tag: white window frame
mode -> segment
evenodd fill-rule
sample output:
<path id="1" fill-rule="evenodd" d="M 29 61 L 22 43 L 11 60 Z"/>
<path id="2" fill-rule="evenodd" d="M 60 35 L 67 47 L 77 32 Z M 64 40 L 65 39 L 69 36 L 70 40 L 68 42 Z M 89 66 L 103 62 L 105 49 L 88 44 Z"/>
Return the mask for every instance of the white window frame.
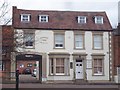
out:
<path id="1" fill-rule="evenodd" d="M 48 15 L 39 15 L 39 22 L 44 22 L 42 23 L 47 22 L 48 22 Z M 46 18 L 41 18 L 44 17 Z"/>
<path id="2" fill-rule="evenodd" d="M 93 49 L 95 49 L 102 50 L 103 48 L 103 35 L 101 34 L 93 34 Z M 100 41 L 94 40 L 97 39 L 98 36 L 100 39 Z M 97 43 L 98 45 L 98 42 L 100 47 L 95 46 Z M 97 37 L 96 38 L 96 36 L 97 36 Z"/>
<path id="3" fill-rule="evenodd" d="M 84 49 L 84 34 L 75 34 L 74 38 L 75 37 L 74 41 L 75 39 L 74 43 L 75 47 L 75 49 Z M 82 47 L 78 47 L 76 46 L 77 44 L 76 45 L 77 42 L 82 43 Z M 82 37 L 82 40 L 77 40 L 77 37 L 75 36 L 79 36 Z"/>
<path id="4" fill-rule="evenodd" d="M 57 48 L 64 48 L 64 43 L 65 45 L 64 41 L 65 42 L 64 34 L 55 33 L 54 36 L 54 47 Z M 61 40 L 57 40 L 58 36 L 59 38 L 61 35 L 61 39 L 60 37 Z M 58 45 L 58 46 L 57 47 L 57 45 Z M 62 45 L 62 46 L 61 47 L 61 45 Z"/>
<path id="5" fill-rule="evenodd" d="M 21 14 L 21 22 L 29 22 L 30 20 L 30 14 Z M 26 17 L 27 18 L 24 17 L 25 15 Z"/>
<path id="6" fill-rule="evenodd" d="M 78 16 L 78 23 L 83 24 L 87 23 L 86 22 L 86 16 Z"/>
<path id="7" fill-rule="evenodd" d="M 103 16 L 95 16 L 95 23 L 98 24 L 103 24 Z"/>

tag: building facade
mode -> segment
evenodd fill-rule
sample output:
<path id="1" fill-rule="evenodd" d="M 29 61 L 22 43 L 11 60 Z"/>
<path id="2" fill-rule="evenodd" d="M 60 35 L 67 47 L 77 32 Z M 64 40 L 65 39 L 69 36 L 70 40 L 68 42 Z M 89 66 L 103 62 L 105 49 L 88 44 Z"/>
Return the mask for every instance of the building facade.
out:
<path id="1" fill-rule="evenodd" d="M 17 32 L 17 36 L 22 36 L 18 40 L 21 45 L 19 48 L 19 53 L 15 57 L 19 57 L 23 54 L 24 58 L 16 58 L 16 63 L 17 63 L 19 68 L 20 66 L 17 62 L 21 61 L 23 62 L 26 61 L 36 61 L 37 77 L 43 82 L 50 81 L 67 80 L 71 80 L 104 81 L 108 81 L 112 80 L 113 76 L 113 72 L 111 51 L 111 34 L 112 28 L 105 12 L 87 12 L 65 11 L 51 11 L 31 10 L 17 9 L 17 7 L 13 7 L 13 27 L 15 32 Z"/>
<path id="2" fill-rule="evenodd" d="M 120 40 L 119 42 L 120 38 L 120 25 L 119 23 L 117 28 L 113 30 L 113 55 L 114 59 L 113 57 L 114 63 L 113 61 L 114 67 L 114 79 L 116 83 L 120 83 L 120 77 L 119 79 L 120 72 L 120 68 L 119 70 L 120 66 L 120 58 L 119 60 L 120 54 Z"/>
<path id="3" fill-rule="evenodd" d="M 1 33 L 2 38 L 1 36 L 2 42 L 1 41 L 2 45 L 2 52 L 1 56 L 2 54 L 2 59 L 0 61 L 0 78 L 1 76 L 4 80 L 4 78 L 9 78 L 10 77 L 11 67 L 12 60 L 11 59 L 11 55 L 13 51 L 14 45 L 13 44 L 14 38 L 14 34 L 11 24 L 10 26 L 4 25 L 2 26 L 1 27 L 2 35 Z"/>

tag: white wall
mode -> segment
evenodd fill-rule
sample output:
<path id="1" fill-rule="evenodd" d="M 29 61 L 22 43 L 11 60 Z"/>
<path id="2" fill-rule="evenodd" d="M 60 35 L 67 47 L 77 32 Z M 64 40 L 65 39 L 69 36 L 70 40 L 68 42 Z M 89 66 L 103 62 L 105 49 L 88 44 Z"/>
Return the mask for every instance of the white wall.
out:
<path id="1" fill-rule="evenodd" d="M 92 50 L 92 32 L 88 31 L 85 32 L 85 50 L 74 50 L 74 32 L 72 31 L 65 31 L 65 49 L 56 49 L 52 48 L 54 47 L 54 34 L 52 30 L 36 30 L 35 33 L 35 41 L 36 39 L 35 45 L 35 49 L 29 49 L 29 51 L 32 51 L 41 53 L 45 53 L 49 54 L 51 52 L 68 52 L 70 55 L 70 62 L 73 62 L 73 58 L 71 54 L 75 53 L 76 52 L 86 53 L 87 54 L 86 59 L 87 60 L 91 60 L 91 62 L 92 62 L 91 58 L 92 60 L 91 54 L 94 53 L 101 53 L 105 54 L 104 63 L 104 76 L 92 76 L 92 69 L 87 69 L 86 71 L 87 75 L 87 79 L 90 80 L 109 80 L 109 53 L 108 55 L 109 51 L 109 47 L 108 47 L 109 45 L 108 32 L 104 32 L 103 35 L 103 45 L 104 49 L 102 50 Z M 49 72 L 49 58 L 47 55 L 47 65 L 46 63 L 47 71 L 47 79 L 50 80 L 52 79 L 57 80 L 61 79 L 62 80 L 72 80 L 74 77 L 74 73 L 73 69 L 70 69 L 70 76 L 64 76 L 66 77 L 60 76 L 48 76 Z"/>

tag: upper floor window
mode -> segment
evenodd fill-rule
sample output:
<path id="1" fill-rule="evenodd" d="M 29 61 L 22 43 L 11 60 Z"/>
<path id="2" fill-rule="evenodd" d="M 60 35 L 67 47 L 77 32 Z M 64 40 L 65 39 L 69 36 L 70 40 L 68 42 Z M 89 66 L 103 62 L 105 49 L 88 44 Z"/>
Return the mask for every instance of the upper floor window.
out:
<path id="1" fill-rule="evenodd" d="M 19 66 L 20 68 L 24 68 L 24 64 L 20 64 Z"/>
<path id="2" fill-rule="evenodd" d="M 39 15 L 39 22 L 48 22 L 48 15 Z"/>
<path id="3" fill-rule="evenodd" d="M 0 61 L 0 71 L 5 71 L 5 61 L 4 63 L 1 59 Z"/>
<path id="4" fill-rule="evenodd" d="M 64 34 L 55 34 L 55 48 L 64 48 Z"/>
<path id="5" fill-rule="evenodd" d="M 32 67 L 32 63 L 28 63 L 27 66 L 28 67 Z"/>
<path id="6" fill-rule="evenodd" d="M 84 16 L 78 16 L 78 23 L 82 24 L 86 23 L 86 17 Z"/>
<path id="7" fill-rule="evenodd" d="M 30 20 L 30 14 L 21 14 L 21 21 L 24 22 L 29 22 Z"/>
<path id="8" fill-rule="evenodd" d="M 98 24 L 103 24 L 103 17 L 101 16 L 95 16 L 95 23 Z"/>
<path id="9" fill-rule="evenodd" d="M 99 34 L 94 34 L 93 37 L 93 49 L 103 49 L 103 35 Z"/>
<path id="10" fill-rule="evenodd" d="M 24 34 L 25 36 L 25 47 L 28 48 L 33 48 L 34 46 L 34 40 L 35 42 L 34 38 L 35 39 L 34 33 L 26 33 Z"/>
<path id="11" fill-rule="evenodd" d="M 82 34 L 75 34 L 75 49 L 83 49 L 84 47 L 84 35 Z"/>

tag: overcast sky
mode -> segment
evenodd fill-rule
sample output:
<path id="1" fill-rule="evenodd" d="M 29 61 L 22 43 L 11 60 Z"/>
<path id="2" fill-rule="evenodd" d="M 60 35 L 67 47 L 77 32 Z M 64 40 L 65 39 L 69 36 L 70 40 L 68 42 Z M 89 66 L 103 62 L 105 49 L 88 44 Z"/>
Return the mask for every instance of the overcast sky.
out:
<path id="1" fill-rule="evenodd" d="M 107 14 L 110 21 L 110 22 L 114 28 L 117 26 L 118 20 L 118 1 L 120 0 L 8 0 L 8 2 L 9 2 L 11 6 L 17 6 L 17 8 L 21 9 L 25 9 L 40 10 L 57 10 L 72 11 L 106 11 Z"/>

